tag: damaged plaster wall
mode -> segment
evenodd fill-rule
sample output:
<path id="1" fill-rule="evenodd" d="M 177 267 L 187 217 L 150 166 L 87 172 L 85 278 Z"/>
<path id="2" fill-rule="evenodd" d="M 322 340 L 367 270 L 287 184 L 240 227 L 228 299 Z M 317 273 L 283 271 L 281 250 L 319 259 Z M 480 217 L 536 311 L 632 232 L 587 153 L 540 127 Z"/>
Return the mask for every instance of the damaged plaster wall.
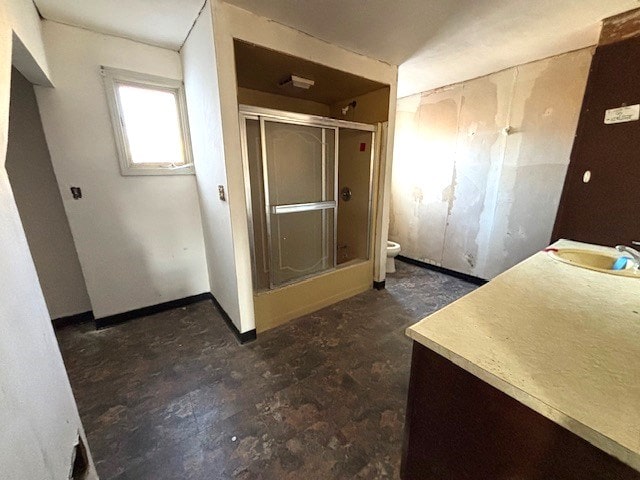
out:
<path id="1" fill-rule="evenodd" d="M 603 23 L 598 45 L 600 46 L 614 43 L 636 37 L 640 35 L 640 8 L 639 8 L 605 19 Z"/>
<path id="2" fill-rule="evenodd" d="M 400 99 L 397 107 L 390 230 L 389 238 L 400 243 L 405 256 L 489 280 L 547 245 L 549 241 L 568 164 L 593 51 L 588 48 L 516 67 L 458 84 Z"/>

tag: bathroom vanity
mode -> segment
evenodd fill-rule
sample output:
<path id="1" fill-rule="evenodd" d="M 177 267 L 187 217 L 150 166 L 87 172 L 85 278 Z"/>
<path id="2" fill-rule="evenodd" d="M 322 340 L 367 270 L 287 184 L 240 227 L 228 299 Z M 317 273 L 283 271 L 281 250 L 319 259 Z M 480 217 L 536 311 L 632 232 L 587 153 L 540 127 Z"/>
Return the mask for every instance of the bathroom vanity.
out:
<path id="1" fill-rule="evenodd" d="M 417 479 L 565 480 L 640 479 L 640 276 L 611 274 L 559 261 L 554 252 L 540 252 L 499 276 L 484 286 L 409 328 L 406 334 L 414 340 L 401 473 L 404 480 Z M 615 256 L 615 249 L 561 240 L 552 246 L 557 249 L 582 249 Z"/>

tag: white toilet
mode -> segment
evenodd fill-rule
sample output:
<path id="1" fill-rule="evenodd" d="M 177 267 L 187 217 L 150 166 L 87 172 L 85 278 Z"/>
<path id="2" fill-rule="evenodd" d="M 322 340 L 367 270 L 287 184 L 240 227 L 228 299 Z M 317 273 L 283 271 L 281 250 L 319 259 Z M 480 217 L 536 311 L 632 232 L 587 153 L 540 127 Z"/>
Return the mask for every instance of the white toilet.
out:
<path id="1" fill-rule="evenodd" d="M 395 263 L 395 257 L 401 252 L 401 248 L 399 244 L 391 241 L 387 241 L 387 250 L 386 269 L 386 273 L 392 273 L 396 272 Z"/>

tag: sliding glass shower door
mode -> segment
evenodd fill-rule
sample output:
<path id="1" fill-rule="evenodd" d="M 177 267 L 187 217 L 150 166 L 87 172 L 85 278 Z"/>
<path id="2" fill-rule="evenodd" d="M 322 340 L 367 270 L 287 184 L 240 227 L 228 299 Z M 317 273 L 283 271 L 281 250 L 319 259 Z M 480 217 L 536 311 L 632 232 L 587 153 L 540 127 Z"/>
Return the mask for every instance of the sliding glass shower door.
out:
<path id="1" fill-rule="evenodd" d="M 240 106 L 240 120 L 243 169 L 245 173 L 245 189 L 250 233 L 254 290 L 260 292 L 290 284 L 337 267 L 348 267 L 352 262 L 369 260 L 370 244 L 374 155 L 374 127 L 370 125 L 256 107 Z M 338 216 L 338 192 L 342 192 Z"/>
<path id="2" fill-rule="evenodd" d="M 262 167 L 269 261 L 269 280 L 271 288 L 335 267 L 336 167 L 336 129 L 260 118 L 260 128 L 262 151 Z"/>
<path id="3" fill-rule="evenodd" d="M 331 129 L 273 121 L 263 119 L 263 167 L 265 178 L 265 193 L 269 244 L 270 248 L 270 280 L 272 286 L 281 285 L 335 266 L 334 240 L 335 222 L 335 131 Z"/>

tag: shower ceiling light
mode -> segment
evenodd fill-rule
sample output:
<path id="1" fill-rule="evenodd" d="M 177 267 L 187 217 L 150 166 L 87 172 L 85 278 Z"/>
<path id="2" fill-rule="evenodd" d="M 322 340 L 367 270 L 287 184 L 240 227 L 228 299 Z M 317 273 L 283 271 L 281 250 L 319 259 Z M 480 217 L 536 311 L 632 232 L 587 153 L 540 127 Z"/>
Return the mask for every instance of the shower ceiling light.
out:
<path id="1" fill-rule="evenodd" d="M 308 79 L 298 76 L 294 75 L 290 75 L 290 76 L 281 82 L 280 81 L 280 86 L 286 86 L 290 85 L 294 87 L 302 89 L 307 90 L 316 83 L 312 80 Z"/>

